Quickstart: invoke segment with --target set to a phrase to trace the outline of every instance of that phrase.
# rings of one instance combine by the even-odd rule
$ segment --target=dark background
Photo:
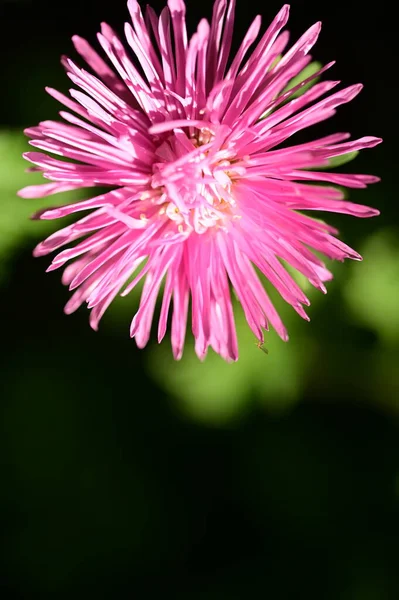
[[[373,135],[384,137],[384,145],[359,156],[347,169],[381,175],[382,183],[365,191],[351,191],[350,199],[380,208],[382,216],[366,221],[332,214],[328,220],[339,228],[345,241],[364,254],[364,263],[332,265],[336,277],[326,298],[312,292],[311,323],[304,323],[279,302],[292,339],[287,345],[268,334],[268,357],[257,349],[238,311],[241,359],[231,366],[212,354],[203,365],[195,358],[190,338],[182,363],[172,363],[168,340],[158,348],[154,336],[148,348],[140,352],[128,337],[128,325],[137,303],[137,295],[115,304],[96,333],[89,328],[85,309],[67,318],[61,310],[69,294],[59,283],[59,273],[45,274],[48,259],[32,259],[32,247],[57,224],[31,223],[27,216],[43,203],[15,198],[16,189],[38,180],[26,173],[20,155],[27,147],[20,130],[43,119],[55,118],[60,106],[43,92],[45,84],[65,91],[69,85],[58,58],[65,53],[74,56],[70,37],[76,32],[92,41],[102,19],[120,31],[128,15],[124,0],[49,2],[37,0],[0,0],[1,35],[0,150],[0,281],[1,326],[0,481],[1,584],[4,598],[155,598],[194,599],[301,598],[323,600],[396,600],[399,596],[399,442],[398,438],[399,388],[399,281],[398,200],[393,191],[398,159],[396,151],[397,25],[388,3],[293,1],[289,27],[293,40],[318,19],[325,26],[312,55],[323,63],[336,58],[332,76],[347,84],[362,82],[366,88],[352,104],[343,106],[333,120],[312,129],[311,135],[350,130],[354,136]],[[267,26],[282,4],[239,0],[235,46],[258,11]],[[211,15],[211,1],[187,2],[190,33],[200,18]],[[163,2],[151,3],[158,12]]]

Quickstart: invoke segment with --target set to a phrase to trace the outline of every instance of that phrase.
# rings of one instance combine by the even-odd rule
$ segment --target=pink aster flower
[[[337,133],[305,143],[286,143],[294,134],[333,115],[337,107],[352,100],[363,87],[355,84],[331,93],[339,81],[319,81],[299,97],[295,92],[330,68],[333,62],[287,92],[287,85],[310,61],[309,52],[319,36],[320,23],[316,23],[286,52],[289,35],[284,29],[290,9],[285,5],[261,37],[261,17],[254,19],[235,56],[229,55],[233,34],[235,0],[216,0],[210,25],[204,18],[189,41],[186,32],[184,0],[170,0],[159,18],[149,6],[144,17],[136,0],[127,2],[132,22],[125,25],[125,46],[108,25],[103,24],[97,38],[106,56],[107,62],[81,37],[72,37],[76,49],[90,69],[79,68],[71,59],[63,58],[63,64],[74,85],[69,98],[51,88],[46,91],[68,108],[60,113],[63,121],[46,121],[26,131],[31,145],[44,152],[27,152],[25,156],[51,183],[28,187],[19,192],[24,198],[40,197],[77,188],[110,187],[109,191],[82,201],[43,211],[37,217],[49,220],[88,210],[86,216],[59,230],[35,248],[35,257],[44,255],[80,240],[55,256],[48,271],[67,265],[62,279],[74,292],[64,310],[69,314],[86,302],[91,310],[90,325],[96,330],[103,314],[118,293],[125,296],[144,278],[141,302],[131,324],[131,335],[142,348],[149,339],[157,297],[162,294],[157,340],[165,336],[172,298],[171,339],[175,359],[182,355],[191,298],[191,318],[197,356],[204,359],[209,345],[226,360],[237,360],[238,352],[230,288],[234,289],[250,327],[260,343],[270,323],[284,341],[288,333],[259,279],[256,269],[262,273],[301,317],[308,319],[303,306],[310,302],[283,265],[280,258],[304,275],[312,285],[325,293],[325,284],[332,276],[320,258],[319,253],[331,259],[361,259],[360,255],[334,236],[338,231],[301,211],[330,211],[366,218],[379,214],[375,209],[345,201],[339,186],[362,188],[379,179],[369,175],[325,172],[331,158],[376,145],[382,140],[371,136],[348,142],[348,133]]]

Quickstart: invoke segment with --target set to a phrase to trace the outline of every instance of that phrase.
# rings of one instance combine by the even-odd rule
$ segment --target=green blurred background
[[[60,106],[43,92],[45,84],[66,91],[69,83],[58,61],[62,53],[73,55],[70,37],[77,32],[93,41],[100,21],[105,20],[120,31],[127,16],[124,0],[71,1],[48,4],[40,0],[0,0],[1,35],[0,156],[1,415],[0,578],[4,598],[159,598],[161,594],[180,600],[312,598],[319,600],[395,600],[399,598],[398,547],[399,525],[399,309],[398,205],[393,183],[396,165],[394,79],[391,74],[395,37],[384,2],[373,2],[372,8],[351,0],[332,3],[293,1],[291,30],[295,38],[316,20],[323,19],[324,29],[313,56],[322,62],[338,59],[332,75],[347,84],[363,81],[365,89],[353,104],[342,107],[334,119],[311,130],[308,135],[350,130],[355,136],[376,135],[386,138],[382,147],[362,154],[344,169],[381,175],[383,182],[364,191],[350,191],[351,200],[380,208],[382,216],[367,221],[333,215],[328,220],[340,229],[343,239],[365,256],[362,263],[333,264],[334,278],[325,297],[309,288],[311,324],[303,322],[287,305],[275,299],[291,334],[286,345],[272,333],[267,335],[268,356],[259,350],[238,309],[237,314],[241,356],[238,364],[228,365],[212,353],[202,365],[195,357],[190,337],[181,363],[173,363],[168,339],[159,347],[154,337],[146,350],[140,352],[128,336],[128,326],[137,302],[137,293],[114,303],[96,334],[89,328],[86,308],[67,318],[61,310],[69,295],[60,282],[60,273],[45,274],[49,258],[32,259],[32,248],[57,226],[57,222],[30,222],[29,215],[54,201],[21,200],[15,190],[39,180],[38,174],[25,174],[26,163],[19,157],[28,147],[20,130],[41,120],[55,118]],[[281,4],[239,0],[236,43],[258,11],[268,23]],[[189,2],[189,27],[211,12],[211,2]],[[163,2],[152,2],[158,11]]]

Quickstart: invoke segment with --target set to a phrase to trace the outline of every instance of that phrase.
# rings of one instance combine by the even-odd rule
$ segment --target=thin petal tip
[[[26,198],[30,198],[32,197],[29,193],[29,187],[21,189],[16,192],[19,197],[26,199]]]
[[[99,323],[95,320],[90,318],[89,320],[89,324],[92,330],[96,332],[98,332],[99,328]],[[66,312],[66,314],[70,314],[71,313],[67,313],[64,308],[64,312]]]
[[[173,356],[176,361],[180,361],[182,359],[183,353],[183,348],[172,349]]]
[[[32,253],[33,257],[37,258],[45,255],[46,253],[47,255],[47,250],[44,248],[42,243],[40,243],[33,249]],[[47,270],[48,271],[49,267]]]

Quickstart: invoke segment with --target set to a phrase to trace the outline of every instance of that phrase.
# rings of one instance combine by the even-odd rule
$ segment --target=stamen
[[[237,160],[233,147],[212,147],[213,141],[220,143],[215,133],[208,125],[197,126],[194,120],[189,121],[196,131],[190,135],[181,132],[171,133],[169,137],[163,140],[157,155],[161,159],[155,165],[151,184],[153,189],[149,192],[144,192],[141,197],[161,206],[158,212],[160,216],[166,215],[176,226],[178,232],[182,233],[187,228],[201,234],[214,227],[225,229],[228,219],[240,217],[236,213],[235,202],[232,195],[232,188],[234,180],[244,169],[242,160]],[[182,155],[182,144],[185,145],[185,139],[197,150]],[[173,128],[164,123],[156,126],[157,133],[162,129],[165,133]],[[183,121],[177,122],[173,125],[183,126]]]

